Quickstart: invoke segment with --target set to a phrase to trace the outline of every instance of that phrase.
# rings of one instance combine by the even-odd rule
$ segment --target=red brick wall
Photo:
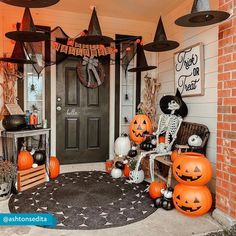
[[[235,16],[224,22],[219,26],[219,45],[218,72],[219,70],[218,79],[218,110],[217,133],[217,155],[216,178],[216,207],[224,212],[231,217],[236,218],[236,18]],[[236,0],[219,0],[219,9],[230,12],[233,10],[234,14],[236,14]]]

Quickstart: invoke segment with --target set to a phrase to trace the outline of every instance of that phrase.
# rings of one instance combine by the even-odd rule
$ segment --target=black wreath
[[[96,80],[95,76],[93,75],[92,71],[89,71],[90,75],[91,75],[92,81],[89,86],[88,81],[88,76],[87,65],[82,65],[83,61],[81,60],[77,65],[77,74],[80,81],[85,87],[94,89],[103,84],[105,76],[104,68],[103,65],[99,62],[98,61],[98,65],[96,69],[98,73],[101,84],[99,85]]]

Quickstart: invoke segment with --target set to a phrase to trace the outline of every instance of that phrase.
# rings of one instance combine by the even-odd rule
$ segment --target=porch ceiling
[[[96,6],[98,16],[107,16],[112,17],[129,19],[145,21],[154,22],[156,23],[160,15],[163,15],[169,12],[178,5],[186,0],[150,0],[146,1],[142,0],[78,0],[62,0],[57,4],[49,8],[53,9],[62,10],[80,13],[91,14],[90,6]]]

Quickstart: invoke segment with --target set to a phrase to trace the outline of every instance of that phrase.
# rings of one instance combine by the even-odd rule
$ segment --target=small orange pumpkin
[[[133,118],[132,122],[131,120],[129,135],[130,133],[130,138],[135,144],[139,144],[143,142],[145,139],[144,133],[152,133],[152,125],[151,121],[147,115],[143,114],[138,114]]]
[[[182,184],[179,184],[175,186],[173,194],[173,201],[176,209],[180,212],[188,216],[200,216],[206,213],[210,210],[212,203],[212,198],[211,194],[209,190],[206,186],[190,186]]]
[[[51,156],[50,158],[49,165],[49,170],[50,178],[54,179],[57,178],[60,172],[60,165],[59,161],[55,156]]]
[[[161,189],[165,189],[166,188],[166,184],[162,181],[154,181],[150,184],[149,189],[149,194],[152,199],[157,199],[155,198],[161,197]]]
[[[128,178],[130,174],[130,169],[129,164],[125,164],[124,168],[123,173],[126,178]]]
[[[194,186],[198,186],[207,184],[211,179],[212,175],[212,167],[209,160],[202,154],[191,152],[187,152],[189,153],[183,153],[178,156],[180,157],[176,159],[173,164],[173,174],[176,180],[180,183],[186,184]]]
[[[27,151],[25,150],[23,150],[19,152],[18,157],[17,166],[18,164],[18,170],[24,170],[32,168],[33,162],[33,158],[31,154]]]

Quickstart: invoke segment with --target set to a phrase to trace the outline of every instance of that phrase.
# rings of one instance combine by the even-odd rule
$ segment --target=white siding
[[[176,18],[189,12],[191,8],[192,0],[186,0],[185,2],[168,14],[163,17],[164,26],[169,39],[178,41],[180,43],[180,47],[175,50],[158,54],[159,70],[159,78],[162,86],[159,95],[159,99],[166,94],[174,94],[174,81],[173,58],[174,51],[175,52],[200,42],[204,44],[205,79],[205,96],[190,97],[182,98],[187,103],[189,110],[188,116],[184,119],[187,121],[205,124],[210,129],[210,138],[208,143],[207,158],[210,160],[214,170],[214,176],[210,184],[211,190],[214,191],[215,179],[216,151],[217,104],[217,87],[218,65],[218,25],[196,28],[186,28],[177,26],[174,22]],[[212,8],[217,9],[217,1],[211,1]]]

